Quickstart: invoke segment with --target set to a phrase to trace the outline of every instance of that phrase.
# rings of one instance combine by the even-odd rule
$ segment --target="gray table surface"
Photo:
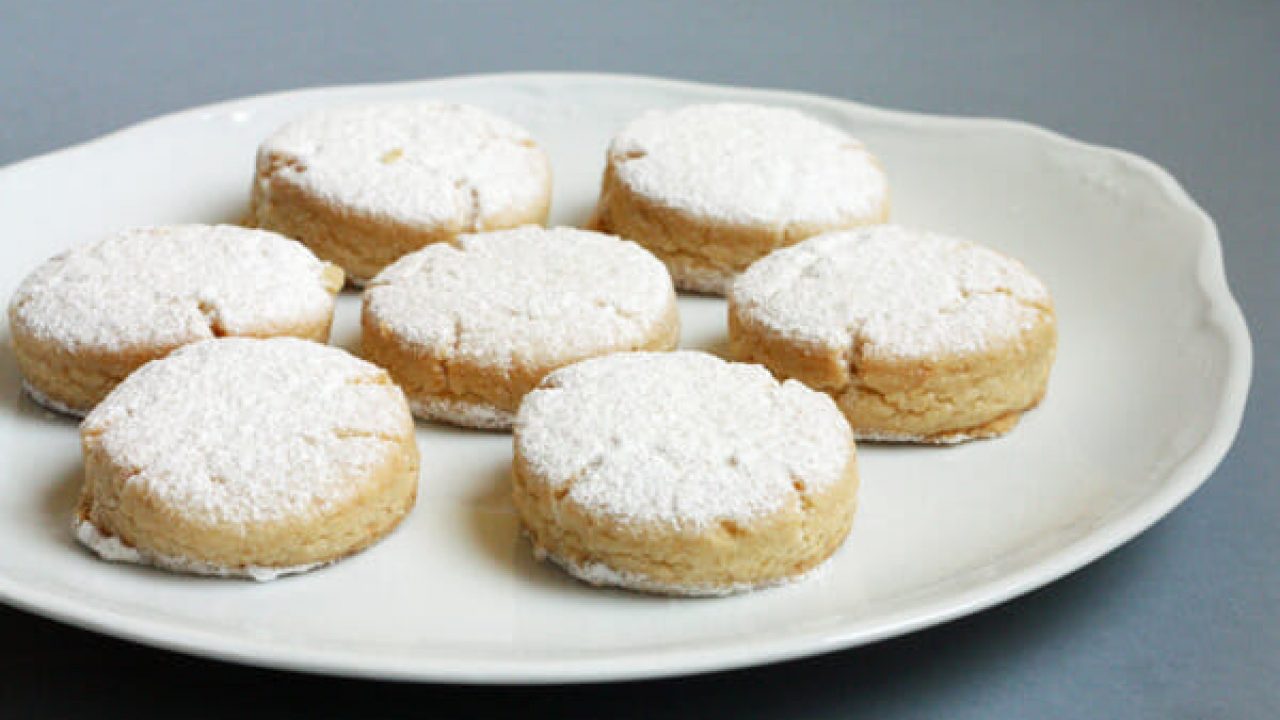
[[[1270,455],[1280,422],[1277,394],[1280,177],[1280,3],[922,3],[769,5],[752,2],[646,3],[563,2],[535,8],[533,3],[310,3],[304,7],[265,3],[41,3],[0,0],[0,165],[81,141],[157,114],[243,95],[295,87],[516,70],[586,70],[640,73],[743,85],[807,90],[889,107],[948,114],[1003,116],[1027,120],[1091,142],[1130,149],[1169,168],[1219,223],[1230,282],[1248,317],[1257,359],[1250,403],[1237,444],[1204,488],[1150,531],[1086,569],[1033,594],[968,619],[878,645],[780,665],[670,681],[564,688],[482,688],[400,685],[306,676],[247,668],[171,654],[93,635],[0,606],[0,716],[216,717],[253,709],[275,717],[540,714],[631,717],[996,717],[1280,718],[1280,491]]]

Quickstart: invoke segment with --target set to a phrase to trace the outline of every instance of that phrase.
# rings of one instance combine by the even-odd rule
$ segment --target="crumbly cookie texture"
[[[584,358],[616,351],[674,348],[679,328],[674,289],[664,266],[636,244],[605,235],[576,229],[528,226],[506,231],[462,236],[453,243],[435,244],[402,258],[377,276],[364,291],[362,355],[385,368],[405,390],[416,413],[425,418],[490,429],[509,428],[521,398],[550,371]]]
[[[726,362],[701,352],[680,351],[671,353],[624,353],[588,360],[554,372],[522,403],[516,423],[513,499],[535,549],[589,582],[678,595],[719,595],[782,583],[808,572],[830,556],[843,541],[852,523],[857,483],[855,451],[850,429],[831,399],[796,382],[778,382],[759,366]]]
[[[50,398],[33,385],[24,379],[21,384],[22,390],[31,400],[45,409],[57,413],[75,418],[83,418],[89,411],[85,409],[75,408]]]
[[[666,262],[679,288],[702,292],[723,293],[734,276],[771,250],[825,231],[885,221],[889,206],[889,185],[879,163],[860,142],[840,130],[790,109],[730,103],[693,106],[647,113],[626,126],[611,142],[593,226],[642,243]]]
[[[319,260],[301,244],[270,232],[225,225],[179,225],[128,229],[58,255],[44,263],[25,279],[10,301],[9,315],[14,351],[31,395],[50,408],[81,415],[89,410],[132,370],[185,344],[219,336],[260,336],[291,335],[324,341],[328,337],[336,293],[343,283],[341,269]]]
[[[431,243],[449,239],[461,233],[497,229],[545,221],[550,201],[551,173],[548,158],[524,129],[487,111],[467,105],[420,100],[345,107],[315,112],[288,124],[264,141],[259,150],[251,203],[251,222],[301,240],[322,257],[343,267],[353,282],[363,283],[400,256]]]
[[[190,574],[249,579],[265,582],[289,575],[303,573],[320,567],[323,563],[313,563],[284,567],[265,567],[253,565],[244,565],[235,567],[221,566],[197,560],[160,554],[140,549],[126,544],[117,537],[103,533],[92,522],[77,515],[73,518],[72,530],[76,540],[106,561],[153,566],[161,569]]]
[[[795,378],[833,395],[861,439],[945,443],[1003,434],[1015,426],[1022,412],[1038,403],[1045,391],[1056,348],[1056,322],[1051,296],[1042,282],[1016,261],[968,241],[940,234],[887,225],[821,235],[770,255],[739,276],[728,295],[731,349],[736,358],[763,364],[780,377]]]
[[[265,579],[329,563],[368,546],[393,529],[415,501],[419,460],[412,419],[403,394],[382,370],[339,349],[293,338],[259,339],[229,338],[190,344],[134,373],[86,418],[81,427],[86,477],[74,522],[78,539],[106,559],[149,563],[172,570]]]
[[[812,569],[800,574],[767,581],[695,584],[681,583],[671,584],[654,580],[650,576],[627,571],[619,571],[603,563],[595,562],[584,565],[577,565],[570,559],[535,549],[535,556],[540,560],[550,561],[575,578],[588,584],[603,587],[617,587],[655,594],[683,597],[724,597],[753,591],[785,586],[804,582],[823,573],[830,560],[825,561]]]
[[[410,400],[410,406],[415,416],[422,418],[470,428],[499,431],[510,429],[514,423],[515,417],[514,411],[502,409],[479,401],[468,401],[444,397],[423,397],[418,399]]]

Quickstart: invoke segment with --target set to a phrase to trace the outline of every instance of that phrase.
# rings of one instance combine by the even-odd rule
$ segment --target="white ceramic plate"
[[[73,543],[67,527],[81,470],[75,422],[42,411],[21,394],[12,356],[0,356],[0,600],[84,627],[168,648],[274,667],[387,678],[489,682],[548,682],[650,677],[742,666],[854,646],[969,614],[1063,576],[1133,537],[1177,505],[1204,481],[1228,448],[1241,419],[1251,360],[1247,330],[1225,284],[1217,236],[1209,219],[1165,172],[1140,157],[1078,143],[1030,126],[1003,121],[939,118],[879,110],[814,96],[615,76],[538,74],[495,76],[295,92],[236,101],[179,113],[0,171],[0,298],[7,298],[24,275],[49,255],[114,228],[145,223],[233,220],[244,208],[256,144],[272,129],[305,110],[341,103],[422,96],[458,100],[490,108],[528,127],[552,154],[556,177],[553,222],[579,224],[593,206],[606,141],[623,122],[647,108],[730,99],[791,106],[852,131],[881,157],[893,184],[897,221],[970,236],[1023,260],[1048,282],[1061,320],[1060,352],[1047,401],[1006,438],[949,448],[862,445],[863,494],[854,531],[823,575],[797,586],[720,600],[671,600],[587,587],[532,559],[507,499],[509,437],[419,424],[423,469],[419,506],[391,539],[330,569],[268,584],[185,577],[99,561]],[[725,340],[724,304],[715,298],[683,297],[684,346],[715,349]],[[355,347],[357,295],[342,297],[334,342]]]

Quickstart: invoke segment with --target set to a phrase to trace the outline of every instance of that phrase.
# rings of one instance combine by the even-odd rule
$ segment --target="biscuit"
[[[419,457],[412,418],[402,393],[382,370],[335,348],[295,338],[254,339],[228,337],[188,345],[132,374],[89,415],[80,427],[85,467],[83,491],[73,522],[77,538],[105,559],[149,564],[175,571],[266,580],[330,563],[370,545],[391,531],[411,508],[416,497]]]
[[[51,409],[82,416],[136,368],[185,344],[218,336],[292,336],[327,341],[334,309],[334,296],[343,283],[341,269],[320,261],[299,243],[269,232],[224,225],[181,225],[130,229],[55,256],[31,273],[17,289],[8,309],[13,349],[29,395]]]
[[[502,229],[545,221],[550,205],[551,175],[549,160],[524,129],[477,107],[432,101],[406,101],[330,109],[312,113],[284,126],[260,145],[251,195],[250,223],[301,240],[321,258],[343,267],[352,283],[362,284],[402,255],[462,233]]]
[[[613,139],[607,154],[601,192],[592,227],[639,242],[666,263],[679,289],[723,295],[733,277],[768,252],[823,232],[885,221],[889,211],[889,184],[878,162],[859,142],[842,131],[793,110],[741,104],[714,104],[651,112],[630,123]]]
[[[1045,393],[1056,350],[1056,318],[1049,291],[1023,265],[996,252],[959,239],[890,225],[826,234],[776,252],[756,263],[736,280],[728,296],[731,352],[736,359],[764,364],[779,377],[793,378],[833,395],[860,439],[944,443],[1001,435],[1014,428],[1023,412],[1037,405]]]
[[[529,226],[507,231],[461,236],[453,243],[438,243],[406,256],[379,274],[365,290],[362,317],[362,355],[387,369],[406,392],[416,415],[475,428],[509,429],[522,397],[552,370],[594,355],[637,349],[666,350],[675,346],[680,329],[673,283],[662,264],[636,244],[585,230]]]
[[[535,551],[586,582],[670,595],[723,595],[786,583],[805,576],[831,556],[848,535],[854,515],[858,480],[855,447],[849,427],[830,398],[793,381],[778,382],[759,366],[727,362],[701,352],[680,351],[669,353],[624,353],[584,361],[552,373],[522,403],[515,428],[513,500]]]

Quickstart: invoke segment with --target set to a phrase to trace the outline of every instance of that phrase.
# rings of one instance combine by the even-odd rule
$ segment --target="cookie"
[[[1015,426],[1022,413],[1038,404],[1045,393],[1056,350],[1056,317],[1049,291],[1023,265],[994,251],[957,238],[890,225],[827,234],[778,251],[758,262],[738,278],[728,296],[731,351],[737,359],[764,364],[779,377],[794,378],[833,395],[860,439],[936,443],[949,443],[1004,434]]]
[[[535,551],[586,582],[670,595],[723,595],[785,583],[805,576],[835,552],[851,529],[858,481],[855,448],[850,429],[830,398],[793,381],[779,382],[760,366],[726,362],[702,352],[681,351],[669,353],[626,353],[588,360],[551,373],[522,403],[515,428],[513,500]]]
[[[342,270],[319,260],[299,243],[269,232],[224,225],[181,225],[129,229],[58,255],[37,268],[20,285],[8,306],[12,345],[28,394],[50,409],[83,416],[136,368],[185,344],[218,336],[292,336],[327,341],[334,309],[334,296],[343,283]]]
[[[403,395],[382,370],[339,349],[293,338],[258,339],[226,338],[191,344],[136,371],[90,413],[80,428],[85,466],[83,491],[73,522],[77,538],[104,559],[149,564],[175,571],[266,580],[330,563],[364,548],[391,532],[415,502],[419,463],[413,421]]]
[[[630,123],[614,138],[608,150],[600,198],[591,224],[597,229],[631,239],[647,247],[666,263],[679,289],[722,295],[733,277],[774,249],[823,232],[885,221],[889,211],[889,184],[877,160],[855,138],[794,110],[741,104],[714,104],[651,112]]]
[[[404,254],[463,233],[502,229],[546,221],[550,202],[551,174],[548,158],[522,127],[473,106],[419,100],[338,108],[316,112],[289,123],[265,140],[259,149],[251,198],[250,223],[300,240],[322,258],[343,267],[352,283],[361,284]]]
[[[362,317],[362,355],[387,369],[406,392],[414,412],[422,418],[478,428],[509,429],[522,397],[552,370],[585,358],[613,352],[641,349],[666,350],[675,346],[680,329],[673,285],[663,265],[639,246],[607,235],[574,229],[529,226],[507,231],[461,236],[453,243],[436,244],[402,258],[377,276],[365,290]]]

